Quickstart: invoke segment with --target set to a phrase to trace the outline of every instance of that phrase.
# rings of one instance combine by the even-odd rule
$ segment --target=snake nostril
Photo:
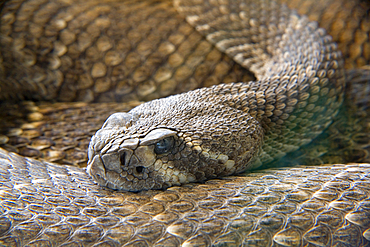
[[[137,168],[136,166],[136,171],[139,173],[143,172],[144,167],[142,166],[138,166]]]
[[[126,164],[125,165],[126,156],[126,152],[123,152],[120,156],[120,162],[121,166],[125,166]]]

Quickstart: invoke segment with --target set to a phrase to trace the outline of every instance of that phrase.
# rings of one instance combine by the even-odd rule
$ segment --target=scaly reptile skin
[[[168,246],[254,245],[259,246],[368,246],[370,238],[369,174],[370,164],[360,164],[269,170],[179,187],[171,187],[164,191],[152,190],[136,193],[112,191],[99,186],[80,168],[47,163],[0,150],[1,180],[0,199],[0,240],[3,245],[74,246],[145,246],[149,245]],[[227,31],[219,36],[203,22],[203,16],[189,19],[222,50],[245,66],[252,65],[251,70],[267,89],[261,85],[253,103],[252,84],[237,84],[221,85],[142,105],[131,111],[133,122],[115,121],[128,115],[119,114],[107,121],[104,128],[92,139],[90,157],[99,152],[90,165],[89,171],[111,181],[97,180],[107,186],[131,190],[165,187],[174,184],[212,176],[220,168],[219,176],[245,169],[250,160],[265,162],[275,159],[309,141],[323,131],[324,123],[331,122],[341,101],[344,82],[340,55],[325,33],[303,19],[301,26],[296,16],[286,9],[273,4],[262,5],[263,16],[269,16],[274,23],[277,19],[273,17],[280,13],[282,32],[291,24],[298,33],[294,36],[282,36],[283,43],[279,43],[281,33],[272,26],[267,29],[261,28],[261,21],[253,18],[244,24],[251,26],[251,40],[245,37],[228,44],[224,39],[234,36]],[[38,1],[21,4],[14,1],[3,8],[1,31],[11,35],[2,37],[3,74],[2,89],[9,90],[22,84],[25,90],[17,95],[2,91],[1,98],[28,97],[28,93],[44,89],[36,98],[50,98],[56,95],[61,99],[105,100],[112,96],[117,100],[127,93],[149,99],[169,92],[154,89],[150,86],[185,82],[190,74],[195,73],[195,86],[201,74],[193,65],[202,62],[206,53],[218,54],[215,48],[202,41],[193,42],[201,47],[194,55],[185,55],[175,69],[169,67],[172,55],[184,49],[162,40],[156,44],[164,56],[159,60],[145,44],[139,45],[142,37],[130,36],[134,43],[128,44],[141,52],[139,62],[128,72],[132,84],[149,81],[149,94],[139,96],[142,90],[121,92],[121,97],[112,92],[122,79],[111,74],[116,68],[126,68],[117,65],[123,61],[132,66],[131,60],[120,58],[109,52],[113,45],[106,38],[112,36],[111,29],[93,45],[85,35],[67,49],[69,35],[60,35],[61,41],[46,40],[58,31],[64,31],[80,22],[86,31],[99,36],[94,27],[106,33],[107,26],[115,27],[104,15],[120,5],[114,1],[103,4],[92,1],[71,8],[85,13],[76,18],[73,11],[59,11],[66,20],[77,19],[75,24],[49,20],[51,10],[62,9],[71,2],[62,1],[62,6]],[[135,138],[140,139],[140,146],[133,151],[140,162],[126,171],[143,178],[149,158],[161,161],[158,172],[172,166],[178,169],[202,159],[210,166],[165,182],[126,184],[127,175],[122,176],[123,182],[112,172],[102,173],[98,158],[111,168],[123,173],[120,163],[131,156],[129,148],[137,146]],[[311,72],[311,67],[304,69],[312,78],[297,81],[287,78],[291,82],[289,90],[275,90],[281,86],[269,77],[275,74],[294,74],[293,64],[304,61],[305,57],[326,71]],[[221,18],[211,24],[212,28],[240,29],[239,17],[228,13],[228,6],[222,6],[205,18],[207,24],[218,15],[230,15],[230,19]],[[171,156],[166,153],[158,158],[153,158],[153,143],[164,137],[173,136],[180,125],[183,132],[174,136],[178,148]],[[163,17],[162,10],[169,7],[167,2],[136,3],[125,4],[140,12],[140,8],[159,7],[143,17]],[[226,128],[202,129],[198,123],[216,125],[224,123],[232,128],[236,116],[240,117],[241,111],[247,113],[239,123],[245,123],[229,135],[219,136]],[[138,128],[134,120],[145,121],[134,115],[147,114],[149,108],[154,106],[156,111],[166,113],[166,118],[154,116],[154,122]],[[284,42],[303,47],[302,51],[313,49],[294,60],[297,49],[289,47],[287,56],[271,55],[271,51],[284,50]],[[229,79],[238,80],[245,70],[222,55],[221,64],[234,68]],[[286,59],[287,67],[279,72],[279,67],[272,64],[261,66],[269,56],[273,59]],[[194,133],[184,122],[192,114],[196,117],[203,108],[203,114],[210,110],[207,121],[200,114],[191,127],[197,127]],[[250,52],[248,46],[226,49],[252,41],[257,51],[252,50],[254,61],[250,64],[248,53],[240,57],[241,52]],[[209,78],[226,69],[212,64],[203,78]],[[145,72],[145,68],[154,61],[164,66],[155,71]],[[180,98],[171,111],[156,107]],[[239,135],[237,142],[233,133],[244,128],[250,136]],[[234,146],[214,147],[219,138]],[[213,96],[202,102],[184,101],[181,97],[191,100],[205,98],[208,94]],[[190,13],[205,13],[203,9],[190,7]],[[76,79],[86,84],[81,88],[72,86]],[[260,13],[247,12],[239,15],[241,19]],[[304,46],[310,39],[324,43]],[[41,9],[41,15],[35,15],[29,8]],[[132,139],[119,148],[128,133]],[[126,133],[115,136],[122,124]],[[26,33],[31,29],[37,31],[34,38]],[[163,177],[180,174],[182,170],[168,173]],[[23,14],[32,14],[33,23],[24,25],[31,17]],[[211,130],[208,138],[200,139],[207,130]],[[147,133],[157,126],[161,127],[161,131]],[[52,28],[42,28],[46,22],[52,23]],[[315,133],[303,132],[304,128],[314,129]],[[74,50],[80,60],[72,61]],[[307,64],[296,67],[299,74]],[[261,148],[262,152],[256,159],[254,153]],[[101,54],[111,64],[103,64]],[[35,55],[32,48],[39,48],[41,52]],[[234,89],[245,89],[239,96]],[[273,46],[278,49],[263,48],[265,44]],[[20,15],[19,22],[15,21],[15,13]],[[137,25],[147,31],[151,27]],[[171,43],[175,38],[165,35]],[[73,68],[71,61],[81,65]],[[274,40],[264,43],[265,37]],[[226,104],[220,108],[215,102]],[[238,114],[229,114],[235,108]],[[128,13],[133,9],[121,8]],[[269,8],[273,14],[263,12]],[[245,150],[247,145],[255,151]],[[259,9],[254,4],[249,9]],[[116,149],[120,149],[117,161]],[[93,56],[87,61],[84,56]],[[178,151],[182,158],[175,157]],[[43,42],[36,42],[40,36]],[[130,26],[125,33],[130,34]],[[135,54],[129,57],[135,60]],[[3,47],[14,47],[8,50]]]
[[[1,244],[7,246],[175,246],[273,246],[368,246],[370,235],[370,164],[358,165],[340,165],[305,168],[293,168],[277,170],[269,170],[236,177],[227,177],[222,180],[211,180],[204,184],[191,184],[180,187],[172,187],[164,191],[152,190],[136,193],[111,191],[95,184],[85,172],[79,168],[40,162],[13,154],[1,151],[1,213],[0,222]]]

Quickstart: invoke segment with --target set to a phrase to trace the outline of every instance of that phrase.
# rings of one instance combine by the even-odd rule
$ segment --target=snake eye
[[[154,150],[156,154],[162,154],[166,153],[170,151],[174,145],[174,139],[172,136],[163,139],[155,143],[155,147]]]

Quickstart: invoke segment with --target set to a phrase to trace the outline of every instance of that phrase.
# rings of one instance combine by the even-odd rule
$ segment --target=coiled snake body
[[[356,92],[356,78],[360,77],[366,95],[368,75],[366,71],[345,72],[344,67],[351,68],[351,57],[344,63],[341,52],[326,31],[283,5],[268,1],[175,1],[174,6],[196,30],[189,28],[166,1],[100,2],[92,0],[80,3],[69,1],[5,1],[1,11],[2,76],[0,96],[3,100],[25,99],[102,101],[113,100],[150,99],[213,84],[217,81],[232,82],[199,89],[142,104],[128,112],[112,114],[92,138],[88,150],[88,171],[72,166],[65,166],[25,157],[0,149],[0,244],[7,246],[290,246],[368,246],[370,242],[370,164],[333,165],[271,169],[231,177],[219,178],[272,163],[310,143],[332,124],[341,108],[349,83]],[[351,103],[364,110],[365,125],[368,101],[360,97]],[[256,78],[249,81],[246,68],[253,72]],[[362,24],[365,30],[368,19],[366,15]],[[219,177],[204,183],[190,183]],[[363,136],[369,136],[365,126]],[[31,129],[31,123],[22,127]]]

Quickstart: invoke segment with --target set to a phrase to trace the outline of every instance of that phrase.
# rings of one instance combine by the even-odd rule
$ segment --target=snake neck
[[[260,157],[261,163],[267,163],[276,160],[310,142],[320,134],[330,125],[337,114],[339,108],[342,103],[345,81],[342,56],[332,38],[314,22],[310,22],[306,17],[300,17],[296,12],[272,2],[267,9],[264,2],[242,2],[236,1],[229,5],[219,4],[215,7],[212,3],[199,5],[192,3],[177,1],[179,11],[187,15],[187,20],[210,41],[240,64],[255,73],[256,81],[214,86],[212,90],[213,95],[227,95],[223,102],[234,108],[247,113],[258,121],[265,131],[264,143]],[[249,11],[248,4],[275,14],[280,18],[269,18],[261,17],[260,13]]]
[[[309,143],[326,129],[333,121],[338,113],[343,97],[342,89],[335,85],[338,79],[321,78],[316,76],[299,78],[297,74],[292,77],[287,77],[282,82],[277,80],[269,85],[269,81],[254,81],[242,83],[223,84],[212,87],[210,95],[217,95],[221,98],[219,101],[226,105],[249,115],[255,119],[262,128],[264,132],[264,140],[261,152],[253,167],[258,167],[263,164],[267,164],[283,157],[287,153],[292,152]],[[340,93],[336,94],[339,89]]]

